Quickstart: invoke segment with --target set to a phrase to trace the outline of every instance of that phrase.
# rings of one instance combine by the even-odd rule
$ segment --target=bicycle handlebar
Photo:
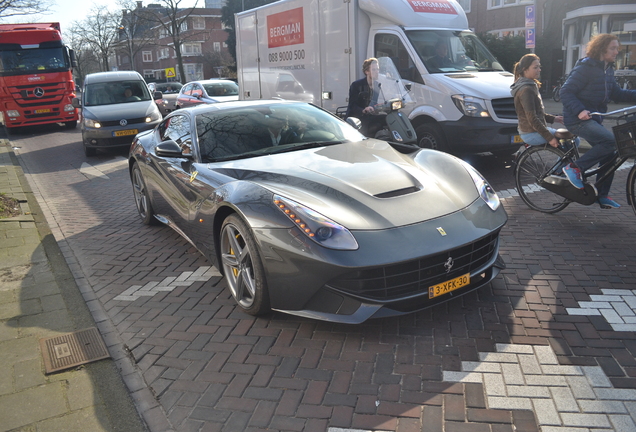
[[[619,113],[623,113],[627,112],[631,110],[636,110],[636,106],[631,106],[624,108],[605,113],[595,112],[590,112],[590,116],[591,115],[610,116]]]

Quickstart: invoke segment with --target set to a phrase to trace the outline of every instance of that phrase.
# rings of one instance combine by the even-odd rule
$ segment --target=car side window
[[[189,117],[185,115],[174,115],[163,122],[159,129],[161,141],[172,140],[180,146],[184,154],[192,154],[192,143],[190,127]]]
[[[184,95],[190,95],[192,88],[192,84],[188,84],[183,88],[182,93]]]
[[[378,33],[375,37],[375,57],[390,57],[397,69],[403,79],[423,84],[424,82],[405,46],[397,35],[384,33]]]

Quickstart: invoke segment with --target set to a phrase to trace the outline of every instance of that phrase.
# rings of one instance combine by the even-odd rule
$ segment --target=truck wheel
[[[416,129],[417,141],[418,147],[443,151],[447,151],[447,146],[440,129],[437,125],[430,123],[426,123],[419,125]]]
[[[77,123],[79,122],[75,121],[64,122],[66,130],[67,129],[75,129],[77,125]]]

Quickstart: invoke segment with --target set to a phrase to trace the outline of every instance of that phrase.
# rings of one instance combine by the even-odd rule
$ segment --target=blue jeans
[[[613,159],[616,153],[616,146],[613,132],[607,129],[602,125],[593,120],[586,120],[577,122],[566,126],[571,132],[585,139],[592,147],[580,158],[575,163],[583,172],[593,167],[597,164],[601,165]],[[599,197],[608,197],[613,179],[615,173],[611,173],[606,180],[601,183],[596,185]],[[601,169],[597,175],[597,179],[604,175],[609,169]]]
[[[537,132],[523,133],[519,131],[521,139],[527,144],[533,146],[546,144],[546,140]],[[556,133],[556,129],[547,126],[548,131],[553,135]],[[577,136],[575,142],[577,147],[579,146],[580,140]]]

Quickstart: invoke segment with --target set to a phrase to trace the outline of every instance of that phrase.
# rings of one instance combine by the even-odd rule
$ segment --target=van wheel
[[[418,147],[437,150],[447,152],[447,145],[440,128],[436,125],[431,123],[426,123],[419,125],[416,129]]]

